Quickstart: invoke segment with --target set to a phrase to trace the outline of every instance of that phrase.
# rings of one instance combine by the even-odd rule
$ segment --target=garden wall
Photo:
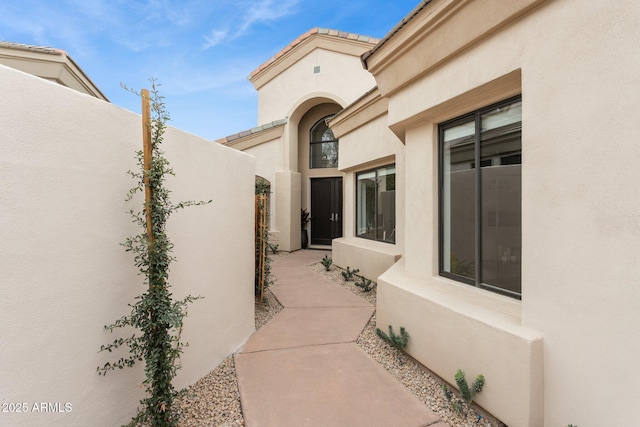
[[[119,244],[139,230],[126,212],[140,206],[141,201],[125,203],[126,192],[135,183],[125,172],[136,168],[135,151],[142,149],[140,115],[44,80],[0,65],[0,234],[2,241],[0,248],[0,329],[2,333],[0,349],[0,425],[23,426],[55,425],[74,426],[125,424],[133,415],[143,392],[141,384],[144,379],[142,366],[100,377],[95,369],[120,355],[98,353],[100,346],[116,338],[102,328],[130,311],[127,304],[144,291],[143,277],[138,275],[131,256]],[[253,203],[255,164],[251,156],[169,127],[163,148],[177,175],[167,179],[174,201],[214,199],[210,205],[183,209],[170,218],[168,228],[177,262],[171,266],[170,280],[175,298],[191,294],[205,297],[190,306],[183,336],[190,344],[182,356],[182,368],[174,384],[178,389],[196,382],[240,346],[254,330],[253,277]]]

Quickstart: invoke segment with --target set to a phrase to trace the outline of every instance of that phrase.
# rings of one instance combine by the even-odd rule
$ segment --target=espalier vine
[[[146,397],[140,401],[142,407],[129,425],[135,425],[141,422],[155,426],[175,426],[177,422],[173,407],[173,401],[177,393],[171,382],[179,368],[178,360],[186,344],[180,339],[188,304],[199,298],[189,295],[179,301],[172,298],[169,282],[169,267],[174,258],[171,254],[173,245],[166,232],[166,223],[171,214],[187,206],[206,204],[211,202],[187,201],[173,204],[170,199],[170,192],[165,186],[165,178],[169,175],[175,175],[161,149],[167,122],[170,118],[165,106],[163,97],[159,95],[157,82],[151,78],[151,90],[140,93],[124,88],[143,97],[143,106],[148,103],[147,111],[150,119],[143,125],[150,136],[146,146],[150,157],[140,150],[136,154],[139,170],[127,172],[137,183],[127,194],[127,201],[131,202],[138,193],[146,193],[146,200],[141,209],[130,209],[129,214],[142,231],[138,234],[127,238],[123,244],[127,252],[132,252],[135,265],[145,279],[146,290],[130,304],[131,312],[104,328],[110,332],[120,329],[127,331],[127,336],[116,339],[109,344],[101,346],[100,351],[121,352],[128,347],[128,353],[114,362],[109,362],[96,369],[101,376],[110,371],[133,366],[138,362],[145,362],[145,378]],[[135,333],[129,336],[129,329],[134,329]]]

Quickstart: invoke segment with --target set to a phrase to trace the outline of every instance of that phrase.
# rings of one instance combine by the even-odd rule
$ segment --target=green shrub
[[[403,326],[400,327],[400,334],[398,335],[395,334],[391,325],[388,326],[389,333],[388,335],[380,329],[378,327],[376,330],[377,335],[398,351],[402,351],[406,346],[410,337],[410,336]]]
[[[359,272],[359,269],[357,269],[351,270],[349,266],[347,266],[346,270],[342,271],[342,275],[345,281],[353,281],[354,279],[354,275]]]
[[[322,260],[321,262],[324,267],[326,271],[330,271],[330,270],[332,263],[332,259],[325,255]]]
[[[359,287],[365,292],[368,292],[372,290],[374,285],[373,285],[371,280],[363,277],[361,277],[361,282],[355,282],[354,284]]]
[[[463,372],[460,368],[456,373],[454,377],[462,399],[454,399],[453,394],[446,384],[443,384],[442,388],[445,396],[451,407],[458,413],[466,412],[467,409],[471,404],[476,395],[481,392],[485,382],[485,379],[483,375],[478,375],[470,388],[467,382],[464,371]]]

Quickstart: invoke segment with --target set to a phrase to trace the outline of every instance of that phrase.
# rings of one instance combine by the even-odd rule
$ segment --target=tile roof
[[[373,46],[381,40],[376,38],[325,28],[314,28],[300,36],[293,41],[274,56],[254,70],[249,76],[250,79],[259,73],[300,43],[310,37],[317,34],[358,41],[372,44]]]
[[[28,51],[38,52],[47,54],[51,54],[65,56],[69,56],[66,51],[63,50],[45,46],[39,46],[17,43],[5,41],[0,41],[0,47],[2,47],[19,50]]]
[[[216,142],[225,145],[227,145],[238,139],[251,135],[259,133],[276,127],[283,126],[289,121],[285,118],[265,124],[260,126],[231,135],[215,141]]]

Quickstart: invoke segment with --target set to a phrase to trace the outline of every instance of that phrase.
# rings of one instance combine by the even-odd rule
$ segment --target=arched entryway
[[[300,119],[298,129],[298,165],[302,180],[301,209],[308,209],[311,215],[311,219],[309,229],[311,246],[330,246],[332,239],[343,236],[343,173],[338,170],[339,143],[328,126],[326,122],[343,108],[339,104],[332,102],[323,102],[310,108]]]

